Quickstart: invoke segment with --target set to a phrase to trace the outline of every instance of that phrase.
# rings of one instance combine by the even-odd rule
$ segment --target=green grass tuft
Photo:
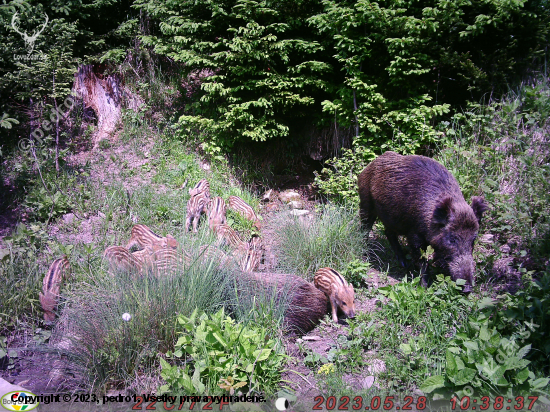
[[[290,215],[288,211],[281,213],[275,220],[273,226],[276,233],[276,243],[275,252],[278,257],[280,268],[294,271],[301,276],[311,279],[318,269],[324,267],[331,267],[339,271],[345,269],[349,261],[362,258],[365,248],[365,244],[361,230],[357,211],[335,206],[322,206],[312,219],[308,216],[300,218]]]

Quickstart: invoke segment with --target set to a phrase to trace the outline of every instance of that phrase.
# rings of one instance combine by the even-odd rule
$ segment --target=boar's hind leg
[[[366,232],[367,238],[377,217],[375,209],[373,206],[373,202],[361,200],[359,210],[360,218],[362,227]]]
[[[399,262],[402,266],[402,267],[406,267],[406,263],[404,255],[396,233],[387,229],[386,228],[385,233],[387,238],[390,244],[396,255]]]

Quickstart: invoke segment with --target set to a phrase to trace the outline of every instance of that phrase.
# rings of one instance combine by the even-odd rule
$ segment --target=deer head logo
[[[44,30],[49,20],[48,16],[44,13],[46,17],[45,21],[41,28],[36,31],[31,37],[25,32],[21,32],[18,28],[16,23],[17,11],[13,16],[11,23],[12,28],[23,37],[29,56],[33,52],[34,48],[35,42],[38,37]]]

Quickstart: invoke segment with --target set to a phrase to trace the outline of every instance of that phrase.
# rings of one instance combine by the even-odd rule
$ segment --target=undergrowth
[[[420,276],[410,280],[405,279],[399,284],[378,288],[380,303],[379,310],[369,313],[361,313],[355,321],[362,324],[361,337],[366,340],[366,346],[379,352],[386,364],[386,371],[383,375],[387,389],[402,392],[417,386],[435,369],[441,369],[446,345],[459,326],[464,321],[474,305],[473,301],[461,294],[458,286],[448,278],[439,277],[430,288],[426,289],[420,286]]]
[[[276,251],[280,268],[293,268],[299,275],[311,280],[317,270],[323,267],[331,267],[338,271],[344,270],[349,262],[362,257],[365,245],[357,211],[333,205],[319,206],[315,216],[295,217],[286,212],[281,213],[274,221],[273,226],[276,232]]]
[[[67,338],[72,341],[72,347],[67,351],[69,357],[86,378],[86,385],[91,389],[103,391],[126,388],[132,385],[137,374],[153,373],[159,361],[158,355],[171,351],[178,336],[179,322],[196,311],[212,314],[223,308],[237,320],[266,326],[258,317],[275,315],[271,325],[276,330],[280,325],[284,308],[275,308],[275,301],[260,306],[248,305],[252,300],[242,299],[248,292],[241,287],[237,295],[233,276],[234,266],[229,264],[219,268],[215,258],[200,258],[199,246],[205,239],[194,242],[185,242],[180,239],[194,259],[189,267],[181,267],[169,274],[161,276],[141,276],[125,272],[110,274],[95,267],[84,277],[82,282],[74,285],[66,294],[66,299],[62,309],[62,315],[54,336],[55,341]],[[125,313],[130,314],[131,319],[125,322],[121,316]],[[214,388],[210,385],[209,395]],[[273,339],[278,340],[278,336],[274,334]]]
[[[478,301],[468,319],[459,326],[455,335],[446,348],[444,372],[429,377],[421,384],[421,389],[435,399],[449,398],[450,394],[455,393],[458,399],[468,396],[481,402],[483,396],[489,395],[493,397],[503,395],[508,399],[519,401],[517,397],[538,397],[538,406],[550,404],[548,360],[550,355],[550,346],[547,338],[549,325],[547,313],[550,307],[550,274],[546,273],[540,281],[533,281],[522,291],[515,295],[506,293],[499,296],[495,300],[488,298]]]

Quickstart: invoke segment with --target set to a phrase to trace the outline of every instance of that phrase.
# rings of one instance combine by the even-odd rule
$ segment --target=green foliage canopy
[[[327,87],[323,74],[330,69],[330,65],[315,58],[323,47],[312,37],[311,28],[306,25],[306,18],[320,6],[316,1],[257,1],[241,0],[225,2],[174,1],[169,3],[155,1],[137,0],[135,6],[144,9],[160,22],[160,35],[143,37],[144,43],[153,46],[155,51],[185,64],[183,76],[202,71],[203,81],[200,96],[191,103],[187,115],[180,117],[179,123],[182,131],[189,132],[200,130],[207,136],[206,147],[214,151],[216,147],[224,146],[229,147],[239,140],[263,141],[288,135],[290,119],[300,118],[315,101],[314,96]]]
[[[323,0],[324,12],[309,18],[310,23],[326,36],[322,46],[334,49],[342,77],[341,82],[333,84],[334,98],[323,102],[323,109],[342,125],[357,127],[352,149],[344,152],[342,158],[332,160],[317,181],[323,192],[341,197],[342,189],[355,184],[357,175],[375,155],[388,150],[409,154],[421,152],[438,141],[441,133],[433,126],[454,108],[458,109],[467,99],[478,99],[485,93],[501,94],[513,82],[518,80],[537,56],[543,55],[548,42],[548,12],[542,3],[522,1],[502,2],[498,0],[482,1],[451,1],[445,0],[423,1],[341,1]],[[357,196],[353,193],[345,197],[349,200]]]

